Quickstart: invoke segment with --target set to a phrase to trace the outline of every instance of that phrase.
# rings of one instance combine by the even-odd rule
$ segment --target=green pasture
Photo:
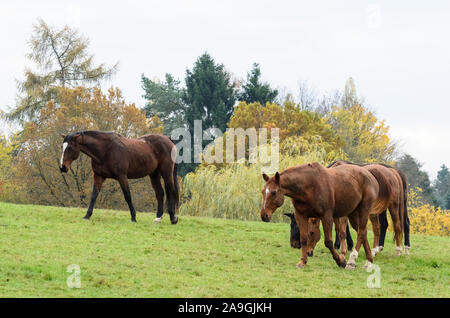
[[[350,271],[337,267],[321,240],[305,268],[299,270],[296,266],[301,252],[289,246],[289,225],[282,223],[269,223],[181,216],[178,225],[171,225],[167,214],[160,225],[153,224],[154,213],[137,213],[137,224],[131,223],[127,211],[95,210],[90,222],[82,220],[86,209],[8,204],[0,202],[0,297],[450,297],[450,238],[419,235],[412,235],[411,255],[395,257],[395,247],[392,241],[392,233],[388,233],[386,249],[375,257],[375,262],[380,268],[380,288],[367,288],[367,280],[370,274],[362,267],[366,257],[361,249],[356,270]],[[79,265],[81,288],[68,288],[67,281],[73,273],[66,272],[70,264]]]

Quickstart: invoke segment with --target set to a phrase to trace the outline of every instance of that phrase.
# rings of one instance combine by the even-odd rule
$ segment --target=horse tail
[[[178,164],[176,161],[177,158],[175,158],[174,166],[173,171],[173,180],[175,191],[175,208],[177,209],[179,205],[179,191],[178,176]],[[176,147],[174,142],[170,136],[169,135],[169,139],[173,144],[175,148],[175,152],[176,151]],[[178,153],[176,153],[176,157],[178,157]],[[174,150],[173,148],[172,150]]]
[[[396,168],[395,169],[401,177],[403,190],[403,202],[402,206],[403,210],[402,212],[403,218],[403,224],[405,236],[404,237],[404,245],[410,247],[410,239],[409,235],[410,231],[410,222],[408,212],[407,200],[408,191],[407,186],[408,188],[407,178],[405,174],[400,170]]]
[[[178,172],[178,163],[175,162],[174,164],[173,175],[173,179],[175,190],[175,208],[177,209],[179,205],[179,187],[177,174]]]
[[[392,193],[392,188],[390,184],[382,172],[375,168],[368,169],[377,181],[379,185],[379,188],[378,199],[386,200],[390,200],[389,199]]]

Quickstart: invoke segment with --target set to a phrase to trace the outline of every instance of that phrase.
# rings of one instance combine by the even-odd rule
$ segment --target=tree
[[[450,196],[450,173],[448,168],[443,164],[437,174],[437,177],[435,181],[433,186],[436,200],[438,204],[442,208],[450,208],[448,205],[450,202],[449,200]]]
[[[222,64],[216,64],[212,58],[208,53],[205,53],[197,59],[192,70],[187,69],[185,81],[186,85],[186,90],[183,95],[183,100],[186,104],[185,120],[189,128],[193,129],[194,120],[202,120],[203,129],[215,127],[225,131],[227,122],[228,122],[233,112],[233,107],[236,99],[236,95],[234,85],[231,81],[229,72],[228,74]]]
[[[147,117],[152,117],[156,115],[159,117],[164,124],[165,134],[170,135],[170,133],[174,128],[184,127],[185,105],[182,98],[183,98],[184,90],[180,86],[180,81],[173,78],[171,74],[165,73],[165,81],[161,82],[157,80],[151,80],[143,75],[141,77],[142,87],[146,93],[142,96],[148,101],[144,107]]]
[[[301,109],[306,110],[312,110],[317,108],[319,106],[317,105],[318,101],[317,94],[314,89],[310,87],[306,81],[301,80],[298,85],[299,91],[298,96],[299,102]]]
[[[233,108],[236,98],[236,94],[234,84],[231,80],[230,75],[225,69],[222,64],[216,64],[212,58],[208,53],[204,53],[196,61],[192,70],[187,69],[185,81],[186,87],[183,96],[183,101],[185,104],[185,123],[190,132],[192,138],[191,143],[194,144],[194,120],[202,120],[202,129],[217,128],[224,132],[227,124],[233,112]],[[198,164],[192,163],[182,163],[179,167],[179,171],[182,176],[195,169]],[[203,147],[210,141],[203,140]],[[191,162],[194,162],[193,153]]]
[[[419,187],[422,191],[422,196],[425,201],[430,204],[436,204],[428,173],[422,170],[422,164],[409,154],[405,154],[395,162],[395,166],[404,172],[407,177],[408,183],[410,187],[414,188]]]
[[[75,87],[81,85],[97,84],[103,80],[109,79],[117,70],[117,64],[112,67],[108,67],[103,64],[94,65],[93,56],[87,50],[90,40],[80,35],[77,31],[66,26],[61,29],[56,29],[49,26],[41,19],[34,25],[33,34],[29,43],[31,51],[25,56],[34,63],[35,72],[30,68],[25,68],[25,80],[18,83],[19,93],[16,106],[4,117],[11,121],[17,121],[23,124],[27,121],[36,119],[38,113],[51,99],[57,102],[59,87]]]
[[[92,185],[91,159],[83,154],[72,164],[68,174],[61,174],[59,170],[59,162],[61,155],[62,134],[66,134],[77,131],[90,130],[116,131],[126,137],[137,137],[154,131],[149,129],[147,120],[143,111],[137,108],[134,104],[126,103],[121,94],[120,90],[111,88],[105,95],[98,87],[91,90],[84,87],[70,88],[60,87],[58,93],[60,102],[58,106],[52,101],[48,102],[39,114],[38,123],[30,122],[26,124],[21,134],[17,136],[20,147],[17,157],[13,160],[16,173],[12,178],[24,184],[26,193],[21,193],[28,203],[51,205],[72,206],[87,206]],[[148,179],[139,179],[130,181],[133,191],[133,200],[140,211],[145,210],[156,209],[156,200],[149,194],[150,184]],[[105,208],[127,208],[120,188],[116,182],[105,182],[97,201],[99,205]]]
[[[363,163],[368,162],[388,162],[392,160],[395,148],[388,135],[389,127],[385,125],[384,121],[379,121],[375,115],[360,105],[357,104],[350,107],[338,106],[333,107],[333,111],[327,115],[326,120],[331,126],[336,135],[340,137],[344,145],[343,147],[344,151],[352,161]]]
[[[246,81],[243,85],[241,90],[238,94],[238,101],[244,101],[247,103],[259,102],[261,105],[265,106],[267,102],[273,103],[277,97],[279,91],[275,89],[271,89],[269,84],[261,82],[261,72],[259,64],[254,63],[251,71],[247,75]]]
[[[291,101],[286,101],[283,106],[273,103],[267,104],[264,106],[257,102],[248,104],[242,101],[237,105],[228,125],[231,128],[241,128],[245,129],[250,128],[276,127],[280,129],[279,133],[280,141],[291,136],[314,136],[318,135],[331,144],[338,147],[338,140],[332,131],[330,126],[326,125],[317,113],[307,110],[302,110],[299,105]]]
[[[348,109],[355,105],[359,105],[362,104],[362,100],[359,99],[356,92],[356,86],[352,77],[351,77],[347,80],[341,99],[341,105],[344,109]]]

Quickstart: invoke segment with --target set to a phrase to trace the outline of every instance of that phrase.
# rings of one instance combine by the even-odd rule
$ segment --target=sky
[[[17,92],[16,81],[23,79],[24,68],[32,64],[25,58],[33,26],[39,17],[55,27],[73,26],[90,39],[90,52],[94,53],[96,62],[112,65],[119,61],[119,72],[105,87],[114,86],[120,87],[127,101],[142,107],[145,103],[140,81],[141,73],[150,78],[163,78],[166,71],[183,81],[187,68],[191,68],[197,57],[206,51],[237,78],[244,78],[254,62],[260,63],[263,79],[275,87],[297,94],[299,81],[305,81],[319,93],[329,93],[343,88],[347,79],[353,77],[358,93],[375,112],[377,116],[389,125],[391,138],[397,142],[401,151],[409,153],[423,163],[423,167],[433,179],[442,164],[450,165],[450,108],[448,96],[450,91],[450,1],[286,1],[248,0],[206,1],[15,1],[0,1],[0,109],[5,110],[14,103]],[[2,123],[2,134],[10,129]]]

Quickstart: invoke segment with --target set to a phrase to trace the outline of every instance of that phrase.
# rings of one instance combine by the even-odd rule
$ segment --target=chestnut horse
[[[150,134],[135,138],[126,138],[115,132],[89,131],[82,131],[63,136],[62,153],[60,165],[61,172],[67,172],[72,162],[78,158],[81,151],[90,157],[93,171],[93,188],[89,207],[84,218],[88,220],[92,214],[96,200],[105,179],[110,178],[118,180],[129,208],[132,222],[136,222],[136,212],[132,202],[128,179],[135,179],[149,176],[158,202],[157,213],[154,223],[160,223],[163,214],[164,202],[164,192],[159,178],[163,177],[171,224],[177,224],[178,218],[175,214],[175,209],[178,204],[178,189],[176,156],[176,147],[168,137],[162,135]],[[172,151],[174,156],[172,160]]]
[[[312,163],[289,168],[269,178],[266,174],[262,174],[266,184],[262,190],[263,202],[260,213],[262,221],[269,222],[274,211],[284,203],[284,196],[290,197],[295,210],[294,215],[300,230],[300,241],[302,246],[306,246],[308,237],[308,218],[319,218],[322,222],[325,239],[325,245],[330,251],[337,265],[349,269],[355,268],[359,249],[363,244],[368,264],[373,263],[373,256],[367,238],[367,224],[370,211],[380,192],[384,193],[385,189],[380,189],[377,180],[367,169],[352,165],[344,165],[331,169],[326,169],[318,163]],[[333,247],[332,232],[333,222],[339,218],[347,216],[358,226],[358,235],[356,245],[347,263],[343,254],[339,254]],[[302,257],[296,267],[302,268],[307,264],[307,249],[302,249]]]
[[[317,243],[320,239],[320,219],[310,218],[308,225],[308,235],[307,252],[308,256],[313,256],[313,251]],[[300,232],[295,219],[294,213],[283,213],[291,219],[290,228],[290,244],[292,248],[301,248],[300,237]],[[346,230],[346,234],[347,250],[351,250],[353,247],[353,241],[350,232],[348,224],[347,223]],[[339,249],[340,245],[338,230],[336,227],[336,237],[334,245],[335,249]]]
[[[313,254],[314,249],[321,236],[320,231],[319,224],[320,226],[320,220],[316,218],[308,218],[308,238],[306,246],[302,246],[300,242],[300,232],[295,219],[294,213],[284,213],[284,215],[289,217],[291,221],[290,225],[291,229],[290,234],[290,244],[292,248],[307,248],[307,255],[311,257]]]
[[[369,216],[372,224],[374,235],[374,242],[372,250],[374,256],[383,249],[387,226],[386,211],[388,208],[394,225],[395,239],[397,245],[396,250],[397,255],[401,255],[402,251],[401,241],[404,232],[405,234],[405,254],[409,254],[410,247],[409,230],[409,219],[407,209],[407,184],[406,177],[402,171],[386,164],[357,164],[344,160],[339,160],[330,164],[327,168],[331,168],[347,164],[360,166],[365,168],[371,172],[377,179],[377,181],[387,183],[385,186],[389,192],[388,196],[384,198],[378,198]],[[341,220],[341,226],[348,226],[345,218]],[[342,234],[336,237],[339,240]]]

